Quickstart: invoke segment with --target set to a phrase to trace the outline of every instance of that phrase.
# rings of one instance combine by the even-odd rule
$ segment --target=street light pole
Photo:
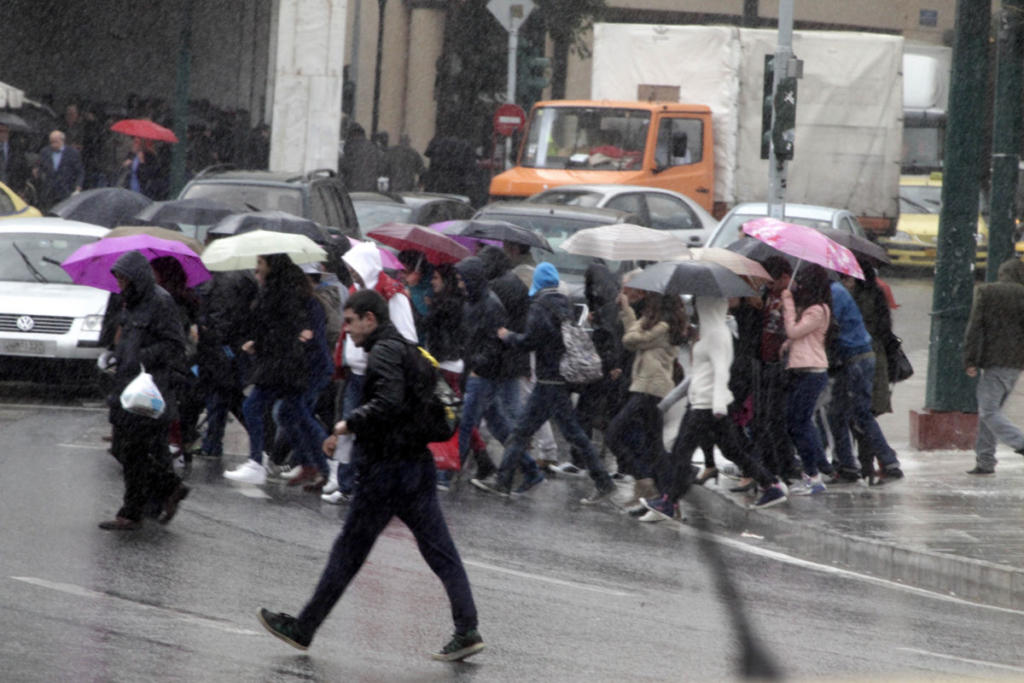
[[[934,290],[926,394],[926,408],[935,412],[976,413],[974,381],[967,377],[962,362],[963,337],[973,298],[978,202],[980,188],[979,165],[982,155],[985,104],[991,8],[991,0],[957,0],[948,121]]]
[[[777,96],[783,79],[795,75],[790,73],[794,60],[792,48],[792,42],[794,15],[794,0],[781,0],[779,7],[778,32],[778,41],[773,60],[773,96],[772,131],[776,131],[779,116],[778,105],[779,101]],[[768,213],[770,217],[781,220],[784,216],[785,196],[787,177],[786,161],[775,153],[776,137],[773,133],[769,158],[770,180],[770,195],[768,199]]]
[[[1024,9],[1024,0],[1003,0],[998,37],[998,49],[993,128],[992,169],[992,184],[986,281],[996,282],[999,265],[1014,254],[1015,203],[1021,136],[1021,103],[1022,61],[1024,54],[1021,29]]]
[[[387,0],[378,0],[379,13],[378,14],[378,24],[375,67],[374,74],[374,86],[371,129],[371,136],[378,132],[379,114],[379,106],[381,82],[381,73],[385,12]]]

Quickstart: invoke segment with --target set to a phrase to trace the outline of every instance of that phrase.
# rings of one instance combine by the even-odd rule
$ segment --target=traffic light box
[[[528,111],[534,103],[543,99],[543,90],[550,85],[550,58],[538,55],[521,53],[517,70],[516,89],[516,102]]]

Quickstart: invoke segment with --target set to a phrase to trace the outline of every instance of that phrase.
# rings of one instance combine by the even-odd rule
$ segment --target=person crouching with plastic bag
[[[170,295],[156,283],[150,264],[141,253],[134,251],[123,254],[110,270],[118,280],[124,303],[120,316],[120,330],[114,351],[116,366],[112,393],[108,396],[109,418],[113,428],[112,450],[123,466],[125,489],[123,504],[114,519],[100,523],[102,529],[120,531],[140,529],[147,503],[154,499],[162,506],[156,520],[162,524],[170,522],[189,490],[172,470],[167,443],[168,426],[178,415],[172,385],[174,372],[185,372],[185,339],[175,303]],[[163,410],[151,402],[147,410],[134,396],[123,397],[125,390],[143,372],[149,374],[164,403]]]

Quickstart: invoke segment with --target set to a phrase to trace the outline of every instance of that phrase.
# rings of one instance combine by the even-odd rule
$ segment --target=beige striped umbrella
[[[567,253],[613,260],[662,261],[685,259],[690,256],[690,251],[684,242],[670,232],[624,223],[620,223],[578,230],[558,246]]]

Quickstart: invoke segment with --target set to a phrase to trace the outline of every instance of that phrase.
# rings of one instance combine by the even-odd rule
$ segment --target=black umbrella
[[[327,243],[330,238],[329,232],[314,221],[281,211],[274,210],[257,212],[231,214],[223,218],[212,228],[208,231],[207,235],[224,236],[233,235],[260,229],[269,231],[303,235],[322,245]]]
[[[724,248],[763,264],[769,258],[773,256],[780,256],[786,259],[791,265],[795,265],[798,259],[774,248],[762,241],[749,236],[744,236],[724,247]]]
[[[456,234],[469,237],[482,238],[525,245],[531,247],[537,247],[552,252],[553,250],[546,238],[529,229],[504,221],[484,220],[473,219],[462,221],[452,221],[447,224],[446,231],[450,230],[449,234]]]
[[[689,294],[694,296],[731,297],[743,297],[757,295],[750,285],[737,275],[719,264],[708,261],[678,261],[658,263],[647,267],[629,281],[629,287],[669,295]]]
[[[208,198],[190,198],[156,202],[152,203],[137,214],[136,218],[152,223],[174,223],[190,225],[212,225],[218,223],[223,218],[236,212],[231,206]]]
[[[891,264],[891,260],[883,247],[867,239],[845,231],[832,228],[818,228],[820,232],[837,243],[849,249],[857,255],[865,256],[879,263],[886,264]]]
[[[122,188],[97,188],[74,194],[52,207],[50,214],[70,220],[74,220],[110,228],[120,225],[132,223],[135,215],[151,203],[150,199],[141,194]]]
[[[21,117],[9,111],[0,111],[0,124],[7,126],[13,132],[20,132],[25,133],[33,131],[31,125]]]

